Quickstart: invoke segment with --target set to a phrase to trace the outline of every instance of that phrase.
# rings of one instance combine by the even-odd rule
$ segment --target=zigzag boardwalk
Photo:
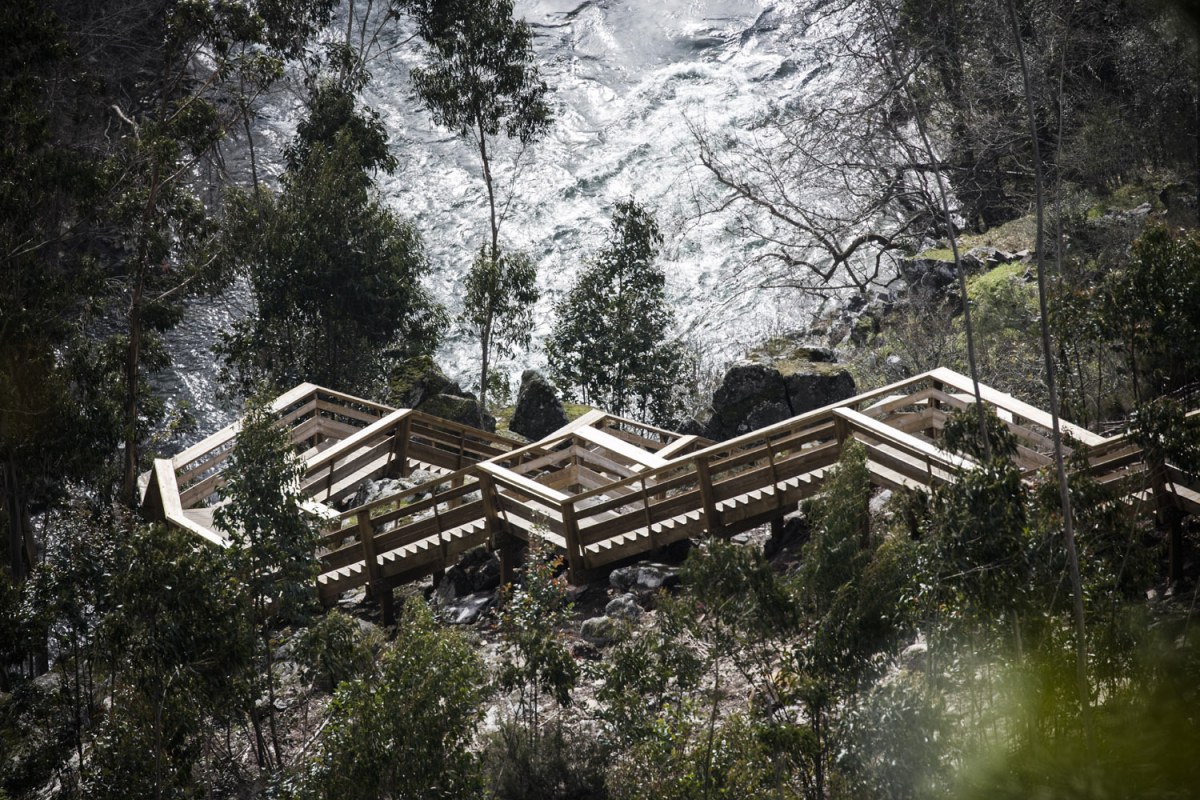
[[[407,409],[399,410],[304,383],[273,403],[307,463],[301,487],[305,510],[322,520],[320,597],[332,603],[341,592],[367,584],[382,598],[390,598],[390,587],[447,569],[465,551],[483,544],[498,548],[506,574],[518,540],[542,539],[564,554],[574,581],[626,558],[690,537],[731,534],[782,518],[802,500],[820,491],[824,476],[850,438],[864,444],[873,481],[882,487],[923,489],[948,481],[977,466],[971,459],[945,451],[937,444],[949,412],[973,403],[970,379],[940,368],[718,444],[593,411],[538,442],[521,447],[509,439]],[[147,515],[192,532],[212,544],[227,545],[227,536],[211,522],[225,465],[237,433],[236,423],[170,459],[156,460],[143,500]],[[1088,450],[1092,474],[1140,509],[1200,514],[1200,494],[1172,464],[1150,473],[1138,448],[1123,436],[1103,437],[1064,421],[1063,432]],[[982,396],[1019,440],[1016,462],[1027,476],[1050,464],[1049,414],[1003,393],[981,386]],[[367,479],[409,475],[415,468],[431,472],[437,478],[342,513],[335,509]]]

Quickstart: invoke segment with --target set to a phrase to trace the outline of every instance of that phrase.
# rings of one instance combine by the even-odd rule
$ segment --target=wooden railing
[[[507,537],[540,538],[564,553],[577,576],[632,555],[700,534],[731,534],[783,516],[801,500],[820,491],[826,473],[851,438],[863,443],[873,482],[890,487],[928,488],[951,482],[978,463],[937,445],[950,412],[971,406],[974,388],[966,377],[940,368],[717,444],[592,411],[541,441],[519,447],[510,440],[415,411],[397,410],[309,385],[298,387],[273,404],[307,458],[302,487],[309,509],[322,518],[320,594],[329,601],[351,586],[370,585],[389,598],[388,586],[446,568],[466,549]],[[151,490],[166,519],[211,541],[224,542],[221,533],[187,514],[216,491],[236,433],[235,424],[171,459],[156,462]],[[1065,422],[1061,427],[1076,445],[1087,447],[1090,469],[1097,479],[1133,499],[1146,497],[1148,473],[1141,449],[1124,436],[1102,437]],[[1051,464],[1050,415],[989,387],[980,387],[984,401],[997,411],[1018,442],[1017,462],[1027,474]],[[413,468],[431,469],[437,477],[344,512],[334,511],[366,478],[408,474]],[[1156,474],[1158,503],[1169,490],[1183,508],[1200,514],[1200,496],[1169,463]]]

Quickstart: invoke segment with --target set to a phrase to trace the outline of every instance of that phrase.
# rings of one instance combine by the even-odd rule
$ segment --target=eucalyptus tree
[[[247,673],[253,699],[248,712],[256,737],[259,765],[271,764],[261,723],[258,701],[264,691],[269,700],[267,716],[275,765],[282,765],[282,751],[276,723],[274,648],[270,633],[276,624],[302,621],[315,604],[317,529],[310,517],[301,509],[299,488],[304,464],[292,446],[286,431],[262,398],[253,398],[247,406],[220,493],[224,502],[215,513],[215,523],[229,535],[232,545],[227,556],[239,590],[247,624],[241,627],[253,636],[250,647],[256,668]]]
[[[579,275],[572,287],[556,308],[556,321],[547,342],[547,355],[554,380],[568,392],[580,394],[585,402],[599,404],[619,415],[631,414],[663,421],[673,412],[674,390],[683,367],[683,347],[669,336],[675,315],[665,297],[665,272],[655,263],[663,238],[653,214],[631,198],[616,203],[607,245]]]
[[[514,346],[526,347],[530,339],[534,323],[532,310],[540,295],[536,282],[536,267],[524,253],[494,252],[485,244],[480,250],[467,276],[463,320],[480,340],[480,414],[485,414],[490,366],[495,355],[510,356]]]
[[[429,267],[418,231],[382,203],[371,174],[397,168],[379,114],[360,105],[358,96],[368,77],[352,51],[339,49],[343,67],[310,78],[307,112],[285,154],[286,167],[277,196],[266,190],[234,194],[227,252],[236,268],[247,273],[258,310],[224,335],[219,349],[233,383],[245,390],[262,381],[281,387],[309,380],[347,391],[369,393],[396,360],[433,351],[445,325],[444,312],[420,282]]]
[[[522,150],[545,134],[552,120],[547,87],[534,60],[532,30],[526,21],[514,19],[512,0],[406,0],[430,56],[427,65],[412,69],[411,78],[415,91],[436,122],[475,145],[479,158],[489,211],[489,241],[471,267],[464,319],[479,338],[481,351],[480,406],[485,411],[491,354],[497,345],[502,349],[528,340],[528,310],[538,298],[527,257],[501,253],[500,230],[512,194],[498,208],[497,181],[494,171],[497,137],[515,140]]]

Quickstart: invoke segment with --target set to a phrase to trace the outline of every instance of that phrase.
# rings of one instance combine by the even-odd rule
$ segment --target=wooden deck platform
[[[884,487],[921,489],[952,481],[978,464],[938,446],[947,413],[973,401],[971,380],[950,370],[937,369],[718,444],[595,411],[590,412],[547,437],[529,445],[411,410],[394,408],[304,383],[272,403],[304,457],[303,508],[321,523],[319,595],[326,602],[366,583],[388,598],[392,586],[444,570],[468,550],[484,544],[504,550],[508,542],[538,538],[563,553],[575,579],[639,553],[700,535],[730,535],[785,516],[802,500],[820,492],[825,475],[851,438],[865,445],[872,482]],[[147,516],[191,532],[210,545],[228,546],[228,537],[213,524],[213,513],[238,428],[236,423],[171,458],[155,461],[143,502]],[[1166,502],[1186,513],[1200,514],[1200,490],[1171,466],[1155,488],[1139,448],[1122,436],[1104,437],[1065,422],[1061,426],[1074,445],[1088,447],[1090,469],[1099,481],[1119,488],[1126,500],[1157,510]],[[1027,477],[1051,463],[1050,415],[987,386],[981,394],[1020,442],[1015,461]],[[435,478],[347,511],[338,510],[367,479],[406,476],[420,468]]]

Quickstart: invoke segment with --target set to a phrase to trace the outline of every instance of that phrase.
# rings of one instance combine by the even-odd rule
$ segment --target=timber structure
[[[413,410],[398,409],[305,383],[277,398],[272,405],[303,457],[302,508],[320,521],[318,594],[328,604],[345,591],[367,585],[390,615],[391,587],[446,570],[466,551],[484,544],[500,551],[503,575],[510,577],[515,549],[524,541],[541,540],[563,554],[575,582],[620,561],[692,536],[732,534],[782,519],[804,499],[820,492],[824,478],[850,439],[863,443],[872,480],[877,486],[923,490],[950,481],[979,464],[938,444],[949,412],[972,405],[974,396],[971,380],[949,369],[937,369],[718,443],[592,410],[540,441],[527,444]],[[212,519],[238,429],[237,422],[169,459],[157,459],[146,478],[143,507],[148,517],[182,529],[215,546],[229,546],[229,536]],[[1171,464],[1148,465],[1141,448],[1123,435],[1105,437],[1062,420],[1061,428],[1070,448],[1085,447],[1090,473],[1126,501],[1160,514],[1200,514],[1200,489]],[[1027,477],[1053,463],[1049,413],[983,385],[980,396],[1018,439],[1017,464]],[[411,476],[420,469],[430,480],[342,511],[366,479]]]

